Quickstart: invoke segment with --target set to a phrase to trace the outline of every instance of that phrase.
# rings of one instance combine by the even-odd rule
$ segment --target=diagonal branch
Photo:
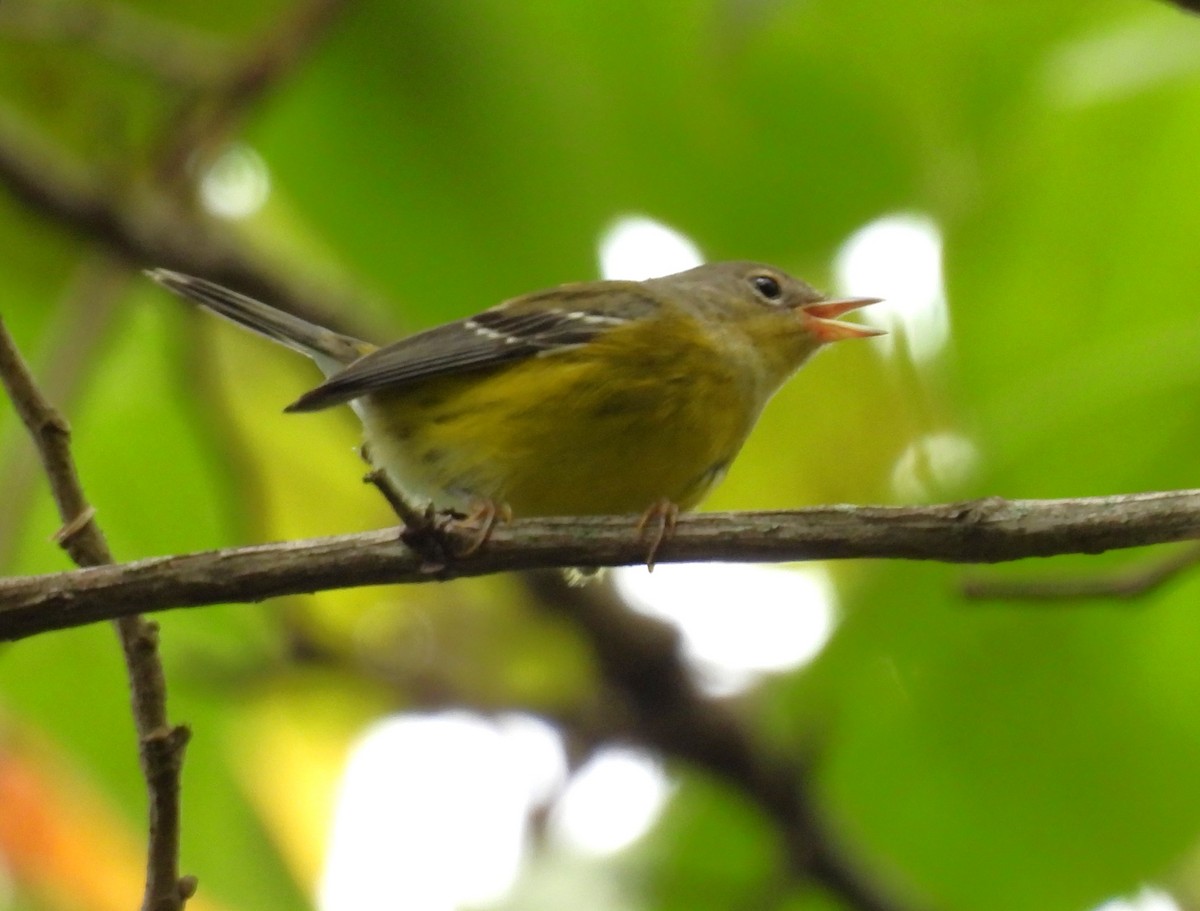
[[[256,601],[275,596],[366,585],[425,582],[506,571],[550,568],[637,565],[645,561],[645,544],[633,531],[635,519],[629,516],[527,519],[497,527],[481,551],[431,572],[420,555],[402,543],[395,529],[147,559],[127,564],[0,581],[0,640],[20,639],[41,632],[144,612],[220,603]],[[996,498],[923,507],[827,506],[787,512],[717,513],[681,517],[673,536],[658,550],[657,562],[713,561],[770,562],[860,558],[898,558],[963,563],[992,563],[1073,553],[1088,553],[1200,538],[1200,489],[1101,497],[1051,500],[1007,500]]]
[[[31,209],[85,239],[96,242],[118,258],[139,267],[149,264],[163,265],[208,276],[214,280],[276,304],[304,317],[336,328],[346,320],[338,316],[337,295],[311,287],[269,268],[261,258],[246,252],[244,245],[214,221],[192,212],[162,196],[136,204],[114,193],[110,184],[89,173],[88,169],[5,111],[0,111],[0,185]]]
[[[115,626],[123,648],[130,683],[140,758],[149,793],[150,834],[143,911],[179,911],[195,889],[194,878],[178,876],[179,824],[179,788],[183,754],[189,733],[186,727],[170,725],[166,711],[166,685],[157,649],[157,624],[130,613],[118,617]],[[68,424],[41,394],[5,326],[0,319],[0,379],[36,445],[64,526],[55,538],[79,566],[95,567],[113,563],[111,553],[85,496],[71,456]]]
[[[334,329],[348,329],[343,295],[292,271],[272,267],[265,256],[250,251],[227,227],[195,210],[187,163],[222,142],[247,111],[296,71],[351,0],[305,0],[276,22],[242,53],[228,56],[227,66],[185,97],[171,115],[150,161],[155,182],[147,186],[127,174],[125,180],[112,180],[112,175],[99,173],[38,133],[12,109],[0,108],[0,185],[33,211],[137,267],[161,265],[203,275]]]
[[[738,788],[773,821],[785,838],[791,870],[817,883],[858,911],[887,911],[895,906],[880,893],[875,883],[851,862],[815,804],[807,772],[799,763],[765,749],[731,707],[701,694],[693,684],[681,657],[677,632],[667,624],[632,612],[608,585],[572,586],[560,572],[528,573],[525,580],[540,606],[574,623],[591,645],[606,684],[629,717],[617,728],[628,728],[629,737],[664,755],[682,759]]]
[[[7,39],[70,47],[84,47],[121,65],[146,72],[162,82],[183,87],[205,87],[227,68],[229,52],[220,40],[205,36],[192,29],[172,24],[137,10],[130,4],[100,3],[89,0],[6,0],[0,7],[0,32]]]

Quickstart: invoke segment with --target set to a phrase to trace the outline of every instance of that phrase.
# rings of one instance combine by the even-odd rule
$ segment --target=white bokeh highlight
[[[673,789],[660,763],[645,751],[611,747],[598,750],[572,777],[549,817],[549,835],[563,846],[577,853],[595,856],[610,855],[626,848],[645,835],[659,817]]]
[[[630,215],[616,219],[602,234],[597,248],[601,275],[604,279],[642,280],[688,270],[703,263],[703,257],[697,245],[683,233],[647,217]]]
[[[813,659],[827,642],[834,628],[836,602],[833,583],[824,568],[814,565],[798,569],[740,564],[705,563],[661,565],[651,574],[641,567],[613,571],[614,584],[634,609],[674,624],[680,631],[684,656],[700,688],[713,695],[730,695],[754,685],[765,674],[793,670]]]
[[[1167,893],[1158,889],[1144,886],[1133,897],[1113,899],[1097,907],[1094,911],[1181,911],[1180,905]]]
[[[880,297],[884,300],[861,311],[863,322],[886,330],[889,334],[873,341],[873,347],[888,357],[897,352],[902,341],[914,362],[919,365],[930,363],[945,347],[950,336],[950,323],[943,278],[941,235],[934,220],[919,214],[890,214],[871,222],[853,233],[843,244],[836,255],[834,267],[839,294]]]
[[[199,198],[202,206],[210,215],[227,220],[235,220],[249,217],[261,209],[269,196],[271,183],[268,169],[262,157],[249,146],[237,144],[231,146],[215,159],[199,179]]]
[[[892,493],[900,502],[920,502],[939,498],[946,493],[965,488],[981,464],[980,454],[974,443],[964,436],[947,431],[920,436],[909,444],[894,465],[891,480]]]
[[[373,725],[352,750],[341,784],[317,904],[321,911],[453,911],[461,906],[496,901],[510,889],[518,873],[525,848],[530,808],[561,788],[567,766],[560,739],[551,727],[529,716],[508,715],[495,722],[464,713],[397,716]]]

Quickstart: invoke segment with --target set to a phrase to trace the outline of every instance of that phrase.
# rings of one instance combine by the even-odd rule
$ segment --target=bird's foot
[[[672,537],[675,531],[680,510],[678,505],[664,498],[651,505],[642,515],[637,524],[636,529],[639,539],[646,539],[648,543],[646,558],[646,564],[648,571],[652,572],[656,562],[656,558],[661,545]]]

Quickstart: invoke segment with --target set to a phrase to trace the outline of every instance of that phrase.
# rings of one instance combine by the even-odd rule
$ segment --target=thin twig
[[[516,570],[644,564],[644,546],[631,531],[636,519],[629,516],[526,519],[497,527],[484,546],[468,557],[452,559],[432,575],[423,556],[405,545],[394,529],[140,560],[133,563],[0,581],[0,641],[136,613],[219,603],[257,601],[281,595],[377,584],[424,582]],[[965,563],[993,563],[1074,553],[1089,553],[1200,538],[1200,489],[1101,497],[1054,500],[982,500],[922,507],[828,506],[787,512],[721,513],[683,516],[658,555],[659,563],[696,561],[787,562],[823,559],[893,558]],[[466,534],[451,522],[446,535]]]
[[[393,484],[383,469],[373,468],[363,478],[364,483],[370,484],[377,489],[406,528],[414,528],[427,524],[431,517],[427,511],[416,506]],[[369,463],[369,458],[364,445],[364,457]]]
[[[456,553],[468,554],[473,552],[472,545],[456,549],[451,527],[452,513],[438,513],[431,503],[422,508],[409,501],[408,497],[393,484],[383,468],[374,468],[362,479],[377,489],[403,524],[399,536],[404,544],[423,556],[423,572],[443,578],[444,570],[454,558]],[[370,463],[368,447],[364,444],[362,451],[363,458]]]
[[[149,840],[146,883],[142,911],[179,911],[195,889],[195,878],[179,876],[179,785],[184,750],[189,734],[187,727],[170,725],[166,711],[166,686],[157,648],[158,625],[133,613],[117,617],[115,625],[123,648],[130,685],[141,762],[149,795]],[[112,563],[112,556],[80,483],[70,451],[68,423],[41,394],[14,342],[0,318],[0,378],[21,419],[34,440],[64,525],[56,539],[79,566],[94,567]]]
[[[965,597],[982,600],[995,599],[1038,601],[1082,600],[1106,597],[1125,599],[1133,599],[1152,591],[1200,563],[1200,546],[1192,545],[1178,550],[1153,562],[1106,575],[1082,576],[1075,578],[1022,578],[1016,579],[973,577],[963,581],[962,592]]]

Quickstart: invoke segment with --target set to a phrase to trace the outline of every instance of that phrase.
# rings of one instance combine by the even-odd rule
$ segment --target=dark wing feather
[[[422,332],[365,355],[290,405],[287,411],[313,411],[339,404],[383,388],[396,388],[436,377],[483,369],[583,345],[604,332],[652,312],[657,303],[640,284],[629,282],[599,282],[570,286],[520,298],[471,317]]]

